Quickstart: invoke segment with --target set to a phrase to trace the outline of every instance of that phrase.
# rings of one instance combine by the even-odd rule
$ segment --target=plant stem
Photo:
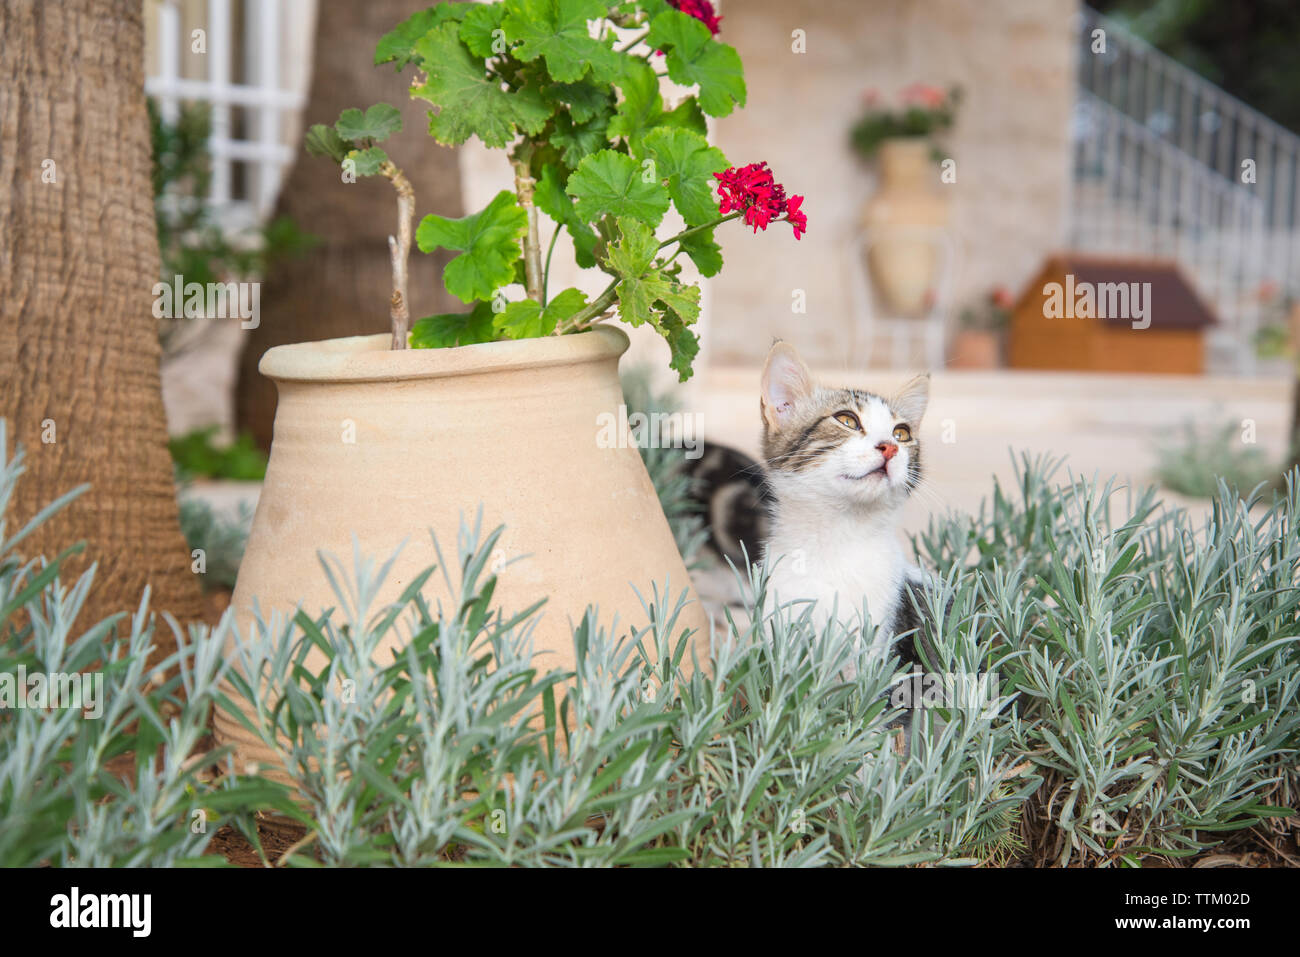
[[[541,305],[545,307],[548,300],[549,271],[550,271],[552,257],[560,231],[563,227],[557,224],[549,244],[544,267],[542,283],[542,294]]]
[[[407,292],[408,286],[408,266],[415,202],[413,188],[404,173],[389,160],[381,168],[381,172],[392,184],[398,196],[398,236],[388,236],[393,277],[393,289],[390,301],[390,315],[392,326],[391,350],[406,350],[410,318]]]
[[[616,290],[621,279],[615,278],[607,286],[598,297],[568,320],[557,326],[556,334],[563,334],[584,329],[593,320],[612,306],[616,298]],[[671,244],[693,235],[741,217],[744,212],[736,212],[719,218],[709,223],[689,228],[664,240],[657,248],[662,249]]]
[[[650,31],[651,30],[647,29],[639,35],[633,37],[628,43],[621,47],[617,48],[617,52],[625,52],[629,50],[647,37]]]
[[[604,312],[612,306],[616,297],[616,288],[621,280],[613,279],[598,297],[568,320],[557,326],[556,334],[562,334],[583,329],[597,316]]]
[[[724,223],[740,218],[744,212],[736,212],[722,217],[712,222],[689,228],[663,241],[658,248],[662,249],[674,242],[678,242],[683,239],[693,235],[713,228]]]
[[[534,190],[536,183],[531,175],[529,157],[525,156],[514,159],[516,190],[520,206],[527,212],[527,233],[524,239],[524,259],[527,295],[530,299],[544,304],[543,280],[538,225],[538,211],[534,201]]]

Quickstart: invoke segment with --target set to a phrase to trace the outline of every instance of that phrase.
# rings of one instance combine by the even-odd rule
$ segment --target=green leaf
[[[552,84],[543,88],[543,94],[549,99],[567,106],[573,119],[579,123],[585,123],[597,115],[606,111],[613,105],[613,97],[610,88],[586,82],[578,83]]]
[[[340,163],[346,156],[349,149],[349,144],[344,142],[333,127],[323,124],[314,124],[310,128],[305,138],[305,145],[308,152],[313,155],[326,156]]]
[[[688,327],[698,319],[700,291],[697,286],[680,283],[653,265],[659,244],[651,230],[636,220],[619,218],[618,227],[622,238],[610,247],[606,268],[621,280],[616,288],[620,318],[633,327],[649,323],[666,339],[673,354],[671,366],[678,371],[681,382],[690,377],[693,358],[698,352],[698,340]]]
[[[686,321],[671,308],[665,308],[654,325],[669,345],[671,354],[670,367],[677,371],[681,382],[687,381],[693,373],[693,362],[699,351],[699,339],[691,329]],[[687,286],[683,288],[696,291],[698,301],[698,287]]]
[[[746,98],[746,89],[740,57],[731,46],[714,40],[709,30],[702,22],[676,10],[668,10],[654,17],[647,41],[648,46],[664,51],[669,77],[683,86],[699,85],[699,103],[704,112],[716,117],[726,116],[738,105],[743,106]]]
[[[714,240],[714,229],[711,228],[685,237],[678,242],[682,250],[692,261],[702,277],[712,277],[721,271],[723,264],[720,246]]]
[[[569,287],[552,297],[546,308],[546,315],[557,325],[571,318],[587,306],[587,295],[579,289]]]
[[[412,95],[435,104],[440,110],[430,114],[429,133],[442,145],[458,145],[476,134],[488,147],[505,147],[521,129],[530,136],[539,133],[549,119],[551,110],[537,89],[526,87],[515,92],[504,90],[500,81],[487,75],[483,58],[474,56],[459,40],[457,23],[446,23],[424,36],[416,45],[416,51],[427,74],[427,82],[412,89]]]
[[[371,147],[364,150],[352,149],[346,157],[355,164],[355,173],[360,176],[368,176],[377,174],[384,163],[388,161],[388,157],[385,151],[379,147]]]
[[[568,112],[556,114],[555,121],[555,129],[548,141],[561,152],[561,159],[568,168],[574,168],[587,156],[592,154],[604,146],[607,141],[606,127],[609,119],[609,113],[598,114],[586,123],[576,123]]]
[[[628,5],[638,7],[645,14],[646,22],[652,21],[655,16],[664,11],[669,9],[673,9],[666,0],[639,0],[639,2]]]
[[[570,177],[566,190],[576,201],[576,214],[588,223],[606,216],[629,217],[648,223],[652,227],[659,224],[669,205],[669,194],[662,184],[652,177],[647,177],[641,165],[633,157],[610,150],[602,150],[585,158]]]
[[[607,265],[610,272],[620,279],[635,280],[649,269],[656,255],[659,244],[651,229],[635,219],[620,218],[617,223],[621,239],[610,246],[607,258]]]
[[[513,282],[516,264],[521,255],[519,241],[527,229],[527,213],[516,203],[512,193],[503,189],[481,212],[456,219],[427,214],[418,226],[416,238],[419,249],[427,253],[441,247],[463,253],[451,260],[444,271],[444,283],[448,291],[466,303],[478,300],[491,300],[497,289]]]
[[[634,154],[639,156],[642,137],[651,129],[658,125],[663,114],[658,78],[649,65],[639,60],[632,60],[626,67],[620,85],[623,97],[608,127],[607,133],[610,138],[624,137]]]
[[[496,40],[495,31],[502,29],[502,19],[504,15],[504,9],[500,3],[484,3],[482,4],[471,4],[463,19],[459,34],[460,39],[475,55],[486,58],[499,55],[505,52],[493,49]]]
[[[448,21],[459,21],[471,9],[468,5],[449,2],[443,2],[413,15],[380,39],[376,48],[374,64],[379,65],[394,61],[396,70],[400,71],[415,56],[415,44],[434,28]]]
[[[553,80],[564,83],[580,80],[589,69],[593,78],[599,82],[611,80],[617,75],[620,61],[609,44],[591,37],[587,21],[603,17],[608,13],[608,4],[600,0],[506,0],[503,24],[508,39],[519,44],[513,50],[513,56],[524,62],[531,62],[540,57],[544,59],[547,71]]]
[[[350,141],[372,140],[379,143],[402,129],[402,119],[398,108],[386,103],[378,103],[368,108],[363,115],[361,110],[354,108],[344,110],[335,125],[339,136]]]
[[[544,309],[536,301],[529,299],[509,304],[505,310],[495,316],[494,328],[497,333],[511,339],[537,338],[551,335],[559,323],[573,316],[588,304],[586,294],[575,288],[568,288],[553,298]]]
[[[598,234],[584,221],[578,217],[571,197],[566,193],[556,166],[548,166],[543,168],[534,196],[538,208],[553,220],[566,228],[574,244],[576,261],[581,268],[590,268],[596,265],[595,250],[600,241]]]
[[[541,305],[533,299],[527,299],[509,303],[503,311],[494,315],[493,326],[495,332],[512,339],[537,338],[551,334],[554,330],[554,324],[547,326]]]
[[[495,315],[489,302],[478,302],[470,313],[441,314],[421,318],[413,324],[410,336],[410,347],[415,348],[442,348],[491,341],[495,338],[494,321]]]
[[[673,202],[688,226],[697,226],[719,218],[719,206],[713,187],[716,181],[712,175],[728,167],[727,159],[719,149],[710,146],[704,137],[689,130],[670,128],[659,128],[648,133],[643,142],[645,153],[656,163],[656,173],[665,184]]]
[[[634,326],[649,322],[657,328],[661,326],[659,311],[665,309],[674,312],[684,325],[693,323],[698,317],[700,289],[696,286],[679,283],[667,277],[659,270],[650,270],[638,279],[625,279],[619,283],[618,292],[620,318]]]
[[[685,98],[671,111],[662,114],[659,120],[659,125],[692,130],[707,138],[708,132],[707,121],[697,99],[693,96]]]

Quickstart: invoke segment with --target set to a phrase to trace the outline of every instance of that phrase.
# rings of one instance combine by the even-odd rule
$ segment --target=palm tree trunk
[[[273,264],[264,284],[259,328],[249,331],[241,358],[236,399],[236,425],[251,432],[261,448],[269,448],[276,403],[275,386],[256,371],[264,351],[281,344],[384,332],[391,328],[390,304],[393,282],[388,236],[397,232],[398,208],[393,186],[382,177],[359,178],[353,183],[343,182],[337,165],[298,149],[298,158],[286,178],[277,203],[276,215],[286,215],[321,241],[308,255]],[[368,0],[364,3],[320,3],[311,84],[303,124],[333,123],[343,109],[387,102],[402,110],[404,132],[383,145],[414,186],[417,214],[461,215],[460,180],[456,151],[439,146],[426,136],[427,111],[409,97],[410,71],[400,76],[389,66],[372,66],[373,48],[380,37],[422,6],[406,0]],[[466,308],[445,293],[440,274],[449,256],[442,250],[435,256],[414,252],[409,267],[409,315],[414,319],[436,312],[460,311]]]
[[[21,524],[54,496],[84,482],[92,488],[23,545],[28,554],[53,554],[80,540],[88,545],[63,578],[98,561],[95,586],[80,620],[86,626],[110,613],[135,610],[145,584],[153,588],[151,607],[172,612],[183,622],[201,617],[200,587],[181,533],[159,378],[160,350],[151,294],[160,270],[150,179],[150,140],[143,86],[143,26],[140,0],[66,0],[60,3],[0,0],[0,411],[27,452],[27,473],[19,483],[10,519]],[[172,641],[165,626],[158,633],[161,654]]]

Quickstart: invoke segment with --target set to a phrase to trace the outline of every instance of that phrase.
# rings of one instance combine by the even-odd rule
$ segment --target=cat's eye
[[[853,413],[849,411],[840,411],[833,414],[833,418],[840,424],[855,431],[861,431],[861,424],[857,416]]]
[[[912,439],[912,432],[908,426],[901,423],[895,426],[892,434],[895,441],[902,443],[910,442]]]

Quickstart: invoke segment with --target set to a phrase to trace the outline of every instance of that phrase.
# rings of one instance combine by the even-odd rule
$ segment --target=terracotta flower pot
[[[946,225],[949,206],[937,187],[937,179],[928,138],[890,138],[882,143],[879,151],[880,187],[864,207],[862,221],[873,241],[867,258],[872,280],[889,310],[901,317],[922,315],[928,305],[927,296],[934,287],[940,251],[935,236],[926,233]]]
[[[949,368],[958,369],[987,369],[996,368],[1001,365],[1001,338],[997,331],[982,329],[961,329],[954,335],[949,348]]]
[[[461,515],[471,521],[482,502],[484,533],[504,524],[500,558],[516,561],[501,569],[493,603],[510,613],[546,598],[533,639],[541,667],[572,667],[571,624],[593,603],[607,626],[617,613],[621,633],[647,619],[633,586],[648,596],[650,583],[667,579],[674,596],[690,584],[685,568],[639,453],[630,440],[613,449],[602,438],[597,416],[617,413],[623,400],[617,367],[629,340],[621,330],[601,327],[584,334],[430,350],[388,351],[388,334],[280,346],[267,351],[258,368],[277,383],[279,400],[267,473],[232,601],[241,632],[251,623],[254,598],[265,617],[273,608],[291,612],[299,602],[313,615],[337,603],[317,558],[318,551],[336,554],[350,570],[353,534],[363,553],[383,561],[405,542],[379,601],[393,601],[416,574],[437,561],[429,531],[436,533],[445,555],[454,556]],[[242,759],[279,764],[235,719],[220,713],[215,724],[219,740],[234,743]],[[690,603],[678,624],[697,629],[695,649],[707,661],[708,625],[698,601]],[[436,573],[425,587],[431,606],[445,595],[445,585]]]

